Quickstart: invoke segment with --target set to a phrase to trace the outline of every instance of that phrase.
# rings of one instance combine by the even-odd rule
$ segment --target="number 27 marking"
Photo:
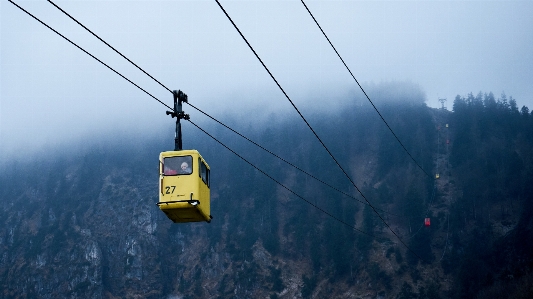
[[[167,194],[171,194],[174,193],[176,186],[167,186],[165,187],[166,191],[165,193]]]

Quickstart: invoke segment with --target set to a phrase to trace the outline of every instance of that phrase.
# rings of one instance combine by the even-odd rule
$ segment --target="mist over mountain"
[[[270,111],[269,117],[250,121],[238,110],[221,121],[332,187],[327,186],[256,147],[217,124],[192,118],[205,130],[283,185],[277,184],[188,123],[184,123],[184,146],[199,150],[211,167],[211,212],[214,218],[211,223],[173,224],[158,208],[158,153],[173,148],[173,127],[147,138],[117,138],[64,149],[60,151],[5,162],[0,173],[0,220],[0,264],[1,298],[395,298],[530,298],[533,264],[533,190],[533,116],[526,107],[518,108],[514,100],[483,93],[455,98],[452,111],[428,108],[424,103],[423,93],[404,85],[397,88],[406,92],[383,92],[383,98],[395,97],[400,100],[376,101],[382,114],[419,166],[410,158],[368,103],[356,101],[329,111],[306,110],[306,116],[317,133],[357,186],[351,184],[303,122],[289,112]],[[431,226],[424,226],[424,218],[431,218]],[[380,216],[366,203],[368,199]]]
[[[152,140],[154,135],[160,138],[168,138],[172,144],[173,129],[172,125],[174,121],[164,113],[168,108],[144,96],[125,94],[117,98],[113,98],[101,91],[99,103],[83,97],[61,103],[46,104],[48,99],[31,108],[30,112],[41,111],[37,118],[25,113],[24,100],[14,99],[3,104],[4,113],[0,130],[0,164],[8,160],[17,159],[21,152],[24,156],[35,154],[39,156],[67,148],[77,151],[95,145],[111,143],[124,144],[137,144]],[[261,127],[288,118],[292,119],[298,116],[290,103],[278,89],[244,87],[240,90],[220,94],[215,98],[206,99],[194,93],[188,93],[190,103],[215,117],[235,124],[237,128],[248,126]],[[335,114],[349,107],[370,107],[366,96],[358,89],[337,85],[333,87],[309,86],[305,89],[294,89],[288,90],[292,100],[306,116],[321,113]],[[426,99],[421,87],[409,82],[392,81],[365,84],[365,90],[378,107],[390,102],[404,102],[415,101],[422,104]],[[184,105],[185,112],[191,115],[193,121],[199,124],[212,122],[204,115],[188,105]],[[159,98],[172,107],[172,94],[166,93]],[[185,132],[185,142],[189,142],[188,136],[197,134],[193,132]],[[131,103],[123,101],[129,98]]]

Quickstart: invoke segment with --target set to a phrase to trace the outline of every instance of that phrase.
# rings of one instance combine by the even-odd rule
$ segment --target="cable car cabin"
[[[430,218],[425,218],[424,223],[424,225],[428,227],[429,225],[430,227]]]
[[[160,192],[158,206],[174,223],[193,222],[198,222],[203,221],[210,222],[212,218],[210,214],[210,168],[197,150],[181,150],[179,151],[170,151],[162,152],[159,157],[160,165],[160,178],[159,182]]]

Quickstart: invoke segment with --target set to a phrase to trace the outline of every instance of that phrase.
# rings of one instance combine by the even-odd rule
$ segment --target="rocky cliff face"
[[[410,296],[442,297],[454,293],[454,271],[443,271],[442,264],[453,250],[449,207],[461,196],[450,167],[446,169],[436,187],[413,165],[379,122],[365,114],[339,122],[326,120],[321,124],[326,141],[370,201],[380,208],[384,219],[411,249],[407,249],[375,215],[356,191],[331,164],[315,141],[305,137],[304,128],[297,139],[287,132],[297,127],[288,122],[273,129],[247,132],[254,138],[291,161],[338,188],[350,194],[353,198],[340,194],[276,160],[270,160],[234,141],[231,146],[299,195],[364,233],[353,230],[309,205],[207,139],[200,139],[196,145],[212,168],[212,223],[173,224],[155,205],[158,199],[157,146],[148,146],[139,152],[103,146],[74,156],[65,155],[10,165],[10,171],[3,170],[1,178],[0,274],[1,298],[349,298],[415,298]],[[386,112],[396,131],[421,165],[433,173],[437,163],[446,163],[447,155],[430,150],[437,146],[437,119],[427,107],[408,106]],[[432,225],[429,229],[422,226],[424,215],[432,215]],[[221,139],[234,140],[223,133]]]
[[[135,289],[140,287],[135,280],[150,280],[149,274],[154,267],[154,255],[146,254],[145,250],[155,250],[155,210],[149,205],[154,199],[146,196],[154,184],[142,178],[131,178],[117,172],[125,169],[107,168],[105,164],[93,174],[94,169],[81,170],[97,160],[87,161],[69,161],[67,168],[42,171],[42,167],[25,181],[18,181],[18,188],[8,188],[12,191],[2,199],[11,203],[2,210],[4,223],[2,243],[3,255],[1,267],[5,280],[4,294],[5,298],[27,296],[57,298],[62,296],[101,298],[109,288],[125,289],[128,285]],[[40,175],[45,182],[38,181]]]

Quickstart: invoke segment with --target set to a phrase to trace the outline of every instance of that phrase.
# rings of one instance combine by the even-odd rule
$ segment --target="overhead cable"
[[[414,162],[418,167],[420,169],[429,177],[433,179],[433,176],[432,176],[426,172],[410,153],[403,144],[386,121],[382,115],[372,101],[361,85],[355,77],[347,65],[326,34],[313,15],[303,0],[300,0],[312,18],[335,52],[350,74],[361,90],[368,100],[380,117],[389,130],[404,150],[408,155]]]
[[[295,195],[308,203],[319,210],[332,218],[353,229],[369,236],[374,237],[374,236],[359,229],[339,219],[323,209],[307,200],[290,189],[282,184],[250,162],[222,143],[217,139],[198,126],[193,122],[189,120],[192,124],[198,128],[216,141],[249,164],[284,188]],[[36,17],[17,4],[10,0],[7,0],[29,15],[54,32],[59,35],[82,51],[113,71],[114,72],[155,99],[168,108],[173,109],[168,106],[152,95],[138,85],[133,82],[121,74],[87,51],[79,46],[63,35]],[[199,110],[198,108],[194,107],[195,109]]]
[[[405,244],[402,240],[390,227],[376,210],[376,208],[372,205],[370,203],[354,183],[319,137],[293,103],[285,92],[253,49],[225,11],[218,1],[216,1],[246,42],[276,83],[311,130],[332,158],[352,183],[357,190],[366,201],[368,204],[380,218],[394,235],[399,239],[402,244],[418,257],[421,258]],[[99,59],[94,56],[60,33],[39,19],[11,0],[7,0],[11,3],[51,30],[75,46],[79,49],[111,70],[115,73],[135,86],[169,109],[173,110],[172,108],[127,78]],[[283,185],[282,186],[305,201],[314,206],[314,205]],[[337,220],[337,218],[318,207],[317,208]],[[366,234],[368,233],[361,231],[354,227],[346,223],[344,224],[347,225],[354,229]],[[258,170],[266,175],[270,178],[274,179],[259,169]],[[159,83],[167,89],[166,87],[156,80]],[[148,75],[153,79],[155,80],[152,76]],[[120,54],[125,58],[127,57]],[[338,220],[340,221],[344,223],[342,220]]]
[[[276,154],[259,144],[233,129],[200,109],[189,103],[188,104],[193,108],[226,128],[251,143],[268,153],[308,176],[334,190],[363,204],[368,205],[368,203],[363,201],[356,198],[351,195],[344,192],[311,174],[300,168],[292,163],[288,161]],[[385,213],[395,216],[401,216],[378,208],[380,210]]]
[[[290,103],[300,116],[324,148],[340,169],[352,184],[365,200],[375,213],[387,227],[398,239],[403,245],[418,257],[421,259],[423,259],[410,248],[404,242],[398,235],[383,218],[377,211],[375,207],[371,204],[354,182],[338,161],[317,134],[284,90],[264,63],[248,41],[237,26],[223,7],[220,3],[219,0],[215,0],[228,19],[257,58],[274,81]]]
[[[294,195],[333,219],[346,226],[354,230],[374,238],[376,238],[376,236],[361,230],[350,224],[336,217],[332,214],[315,204],[305,198],[289,188],[255,165],[246,159],[230,148],[213,136],[189,119],[188,121],[196,127],[215,141],[231,152],[258,171],[269,178],[277,184]]]
[[[188,104],[192,107],[235,133],[257,146],[264,150],[273,155],[284,162],[297,169],[316,180],[335,190],[364,204],[369,204],[367,203],[355,198],[352,196],[334,187],[310,174],[289,162],[280,157],[258,144],[249,139],[221,122],[193,105],[189,103]],[[117,53],[144,73],[164,88],[171,92],[173,91],[170,89],[128,58],[119,51],[104,40],[60,7],[50,0],[46,0],[62,12],[102,42]],[[399,216],[381,209],[380,210],[391,215]]]

